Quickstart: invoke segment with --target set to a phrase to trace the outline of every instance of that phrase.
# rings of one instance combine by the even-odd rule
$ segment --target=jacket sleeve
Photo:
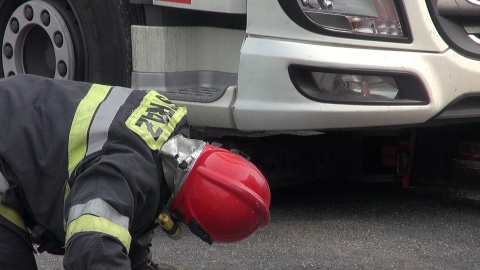
[[[93,232],[80,232],[72,236],[67,243],[66,251],[63,262],[64,268],[69,270],[82,269],[131,269],[129,258],[124,248],[117,240],[106,234]]]
[[[125,176],[128,172],[125,164],[121,162],[122,156],[118,154],[114,155],[103,155],[98,158],[78,175],[66,200],[65,207],[66,229],[66,247],[64,259],[64,269],[131,269],[131,264],[128,256],[131,242],[130,228],[132,219],[135,213],[136,199]]]

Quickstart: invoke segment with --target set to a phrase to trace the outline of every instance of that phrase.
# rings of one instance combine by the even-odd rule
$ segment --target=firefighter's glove
[[[57,255],[64,255],[65,251],[64,247],[55,237],[52,233],[41,226],[37,224],[32,231],[31,235],[33,243],[38,244],[37,252],[41,253],[46,252],[50,254]]]

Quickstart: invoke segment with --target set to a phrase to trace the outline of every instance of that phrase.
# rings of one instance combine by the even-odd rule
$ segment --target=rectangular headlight
[[[330,30],[354,33],[363,33],[367,34],[400,37],[404,36],[402,27],[397,9],[393,0],[297,0],[304,14],[312,21],[319,26]]]

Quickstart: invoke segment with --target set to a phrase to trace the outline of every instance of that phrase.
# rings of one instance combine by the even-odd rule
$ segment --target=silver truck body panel
[[[239,73],[237,85],[232,85],[219,100],[208,103],[185,102],[179,99],[176,103],[186,105],[193,114],[190,118],[192,125],[237,129],[242,131],[313,130],[394,126],[401,125],[422,124],[439,115],[447,106],[460,97],[472,94],[480,94],[480,61],[464,56],[449,48],[437,31],[424,1],[405,0],[404,5],[412,38],[411,42],[392,42],[360,39],[314,33],[304,29],[291,20],[280,6],[278,0],[265,0],[259,1],[247,0],[247,32],[228,29],[186,27],[182,28],[166,27],[133,27],[134,73],[134,87],[153,86],[140,79],[144,73],[159,73],[192,70],[208,70]],[[338,103],[315,101],[300,93],[292,82],[288,70],[291,65],[350,71],[357,70],[410,74],[419,79],[425,88],[429,101],[427,105],[383,105]],[[480,117],[480,114],[470,113],[458,117]]]

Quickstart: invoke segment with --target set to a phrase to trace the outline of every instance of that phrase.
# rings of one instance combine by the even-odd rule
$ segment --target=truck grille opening
[[[444,40],[448,44],[457,52],[468,57],[476,58],[480,58],[480,1],[473,0],[461,1],[438,1],[428,0],[427,3],[433,21],[437,29]]]

